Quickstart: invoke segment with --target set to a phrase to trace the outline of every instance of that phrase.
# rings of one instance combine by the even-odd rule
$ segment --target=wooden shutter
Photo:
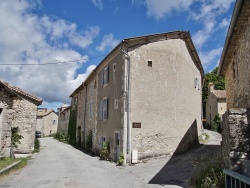
[[[103,101],[101,99],[100,104],[100,120],[103,120]]]

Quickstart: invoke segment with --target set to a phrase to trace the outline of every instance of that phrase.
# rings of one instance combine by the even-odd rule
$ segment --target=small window
[[[199,80],[200,79],[196,78],[194,80],[194,87],[198,90],[200,90],[200,85]]]
[[[108,98],[104,98],[104,99],[100,101],[100,120],[104,120],[108,119]]]
[[[152,67],[152,61],[148,61],[148,66],[151,67]]]
[[[118,109],[118,99],[115,99],[114,104],[114,109]]]
[[[101,85],[104,86],[108,84],[109,80],[109,66],[106,66],[101,73]]]
[[[116,63],[114,63],[113,66],[113,72],[117,71],[116,70]]]
[[[53,120],[53,125],[56,125],[56,120]]]

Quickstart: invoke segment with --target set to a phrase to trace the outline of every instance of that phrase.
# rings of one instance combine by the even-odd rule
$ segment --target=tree
[[[211,126],[211,130],[214,131],[219,132],[220,134],[221,130],[221,125],[220,127],[221,120],[219,114],[216,114],[214,118]]]
[[[213,71],[205,74],[204,83],[202,91],[202,97],[203,111],[204,115],[205,113],[206,103],[208,95],[208,85],[211,81],[213,83],[216,90],[225,90],[225,79],[222,77],[217,75],[218,67],[216,67]]]

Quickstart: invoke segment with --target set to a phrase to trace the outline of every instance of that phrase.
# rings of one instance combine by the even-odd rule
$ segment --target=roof
[[[23,98],[24,97],[30,100],[36,104],[37,105],[43,104],[42,103],[42,98],[39,97],[35,95],[29,93],[25,91],[20,88],[13,86],[8,83],[4,81],[0,80],[0,87],[4,88],[7,92],[11,94],[11,96],[16,96],[20,98]]]
[[[230,24],[225,42],[222,54],[219,65],[218,71],[218,75],[224,75],[225,71],[230,59],[231,59],[234,54],[237,42],[242,33],[243,31],[244,33],[244,27],[248,24],[246,24],[250,16],[250,1],[248,0],[237,0],[234,9]]]
[[[53,110],[41,109],[43,110],[39,109],[41,110],[38,110],[37,115],[38,117],[42,117],[48,115],[53,112],[56,114],[57,113]]]
[[[226,90],[216,90],[212,91],[215,96],[219,99],[226,99]]]
[[[158,40],[180,39],[184,40],[188,49],[190,53],[190,55],[196,66],[199,71],[200,71],[202,79],[203,84],[204,72],[199,56],[193,43],[189,32],[185,31],[172,31],[170,32],[160,33],[134,37],[130,38],[126,38],[121,41],[101,62],[100,63],[90,74],[85,80],[70,96],[71,97],[81,89],[89,78],[90,78],[92,74],[95,74],[97,69],[110,57],[115,53],[115,51],[119,49],[120,47],[122,50],[126,43],[126,48],[134,47],[135,43],[139,45],[145,44],[157,41]]]
[[[71,106],[69,106],[67,107],[60,112],[60,113],[64,113],[66,111],[71,109]]]

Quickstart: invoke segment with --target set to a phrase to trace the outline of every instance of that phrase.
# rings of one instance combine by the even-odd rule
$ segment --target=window
[[[94,90],[94,84],[92,83],[90,87],[91,87],[90,90],[90,95],[93,96]]]
[[[117,71],[116,70],[116,63],[114,63],[113,66],[113,72]]]
[[[148,66],[151,67],[152,67],[152,61],[148,61]]]
[[[76,105],[77,103],[77,97],[74,97],[74,103],[72,104]]]
[[[93,115],[92,108],[92,101],[90,104],[90,110],[89,115],[91,119],[92,117],[92,113]]]
[[[118,99],[115,99],[114,105],[114,109],[118,109]]]
[[[104,99],[100,101],[100,120],[104,120],[108,119],[108,98],[104,98]]]
[[[199,80],[200,79],[196,78],[194,80],[194,87],[198,90],[200,90],[200,85]]]
[[[53,125],[56,125],[56,120],[53,120]]]
[[[104,86],[108,84],[109,80],[109,66],[106,66],[101,73],[101,85]]]

